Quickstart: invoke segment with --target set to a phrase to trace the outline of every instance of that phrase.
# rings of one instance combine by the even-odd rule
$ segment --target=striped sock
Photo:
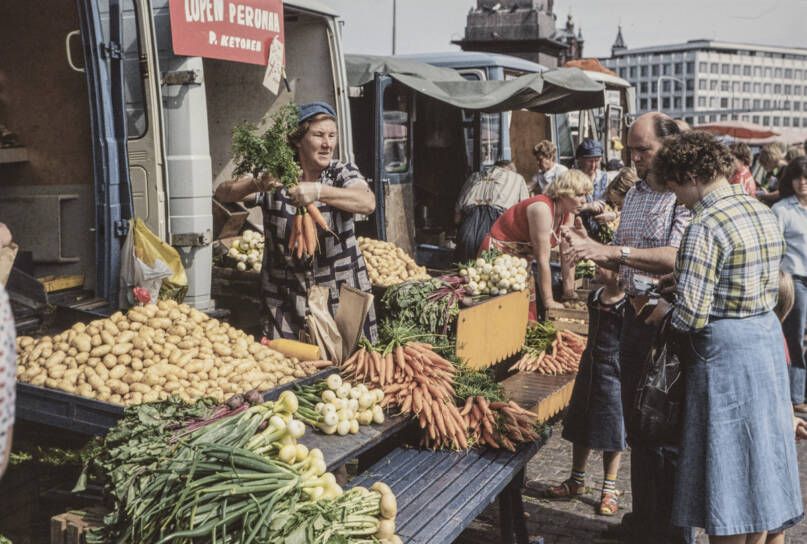
[[[616,478],[616,474],[607,474],[603,482],[603,487],[602,489],[603,493],[609,492],[607,493],[615,494],[616,489],[615,482]]]
[[[583,486],[585,479],[585,472],[579,472],[575,470],[571,470],[571,480],[578,486]]]

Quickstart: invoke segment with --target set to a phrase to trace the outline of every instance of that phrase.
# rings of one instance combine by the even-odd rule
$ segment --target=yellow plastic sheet
[[[172,298],[181,302],[187,292],[188,286],[187,276],[177,250],[159,238],[138,218],[134,218],[134,255],[148,266],[153,267],[157,259],[165,262],[174,274],[164,279],[160,291],[160,298]]]

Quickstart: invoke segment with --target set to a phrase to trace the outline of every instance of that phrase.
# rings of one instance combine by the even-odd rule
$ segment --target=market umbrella
[[[759,140],[779,136],[779,133],[763,126],[747,122],[737,121],[722,121],[718,122],[697,125],[692,128],[695,130],[703,130],[718,135],[732,136],[735,140]]]

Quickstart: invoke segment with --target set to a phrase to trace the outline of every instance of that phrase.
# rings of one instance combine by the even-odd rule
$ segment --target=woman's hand
[[[573,291],[565,291],[562,296],[562,300],[567,301],[573,301],[578,300],[578,296],[576,291],[572,290]]]
[[[606,211],[608,212],[603,212],[595,216],[594,219],[598,224],[606,224],[611,222],[615,220],[618,216],[617,212],[611,211]]]
[[[552,300],[544,301],[543,304],[546,309],[563,309],[565,308],[563,304],[554,300],[555,299],[550,299]]]
[[[582,208],[582,211],[588,211],[592,212],[596,214],[601,214],[605,209],[605,202],[601,200],[597,200],[585,204]]]
[[[304,207],[315,202],[320,200],[322,189],[322,184],[318,182],[301,182],[297,185],[290,188],[287,192],[292,202],[299,207]]]
[[[276,178],[271,174],[266,172],[261,172],[255,179],[254,177],[254,182],[260,192],[266,192],[275,190],[283,186],[281,181]]]
[[[649,302],[642,307],[637,314],[637,317],[644,320],[647,325],[658,327],[661,323],[664,317],[670,308],[670,304],[664,299],[652,299],[657,301],[654,305]]]
[[[659,278],[658,289],[662,295],[671,294],[675,291],[677,285],[673,273],[669,273]]]

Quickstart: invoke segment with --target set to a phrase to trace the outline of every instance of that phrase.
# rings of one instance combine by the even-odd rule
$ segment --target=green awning
[[[465,110],[496,112],[524,109],[544,113],[557,113],[601,107],[604,103],[603,85],[587,77],[584,72],[576,68],[563,68],[539,73],[527,74],[511,80],[501,81],[467,81],[456,70],[437,67],[416,61],[391,57],[360,55],[345,55],[349,82],[351,86],[361,86],[373,81],[376,73],[386,75],[422,94]]]

